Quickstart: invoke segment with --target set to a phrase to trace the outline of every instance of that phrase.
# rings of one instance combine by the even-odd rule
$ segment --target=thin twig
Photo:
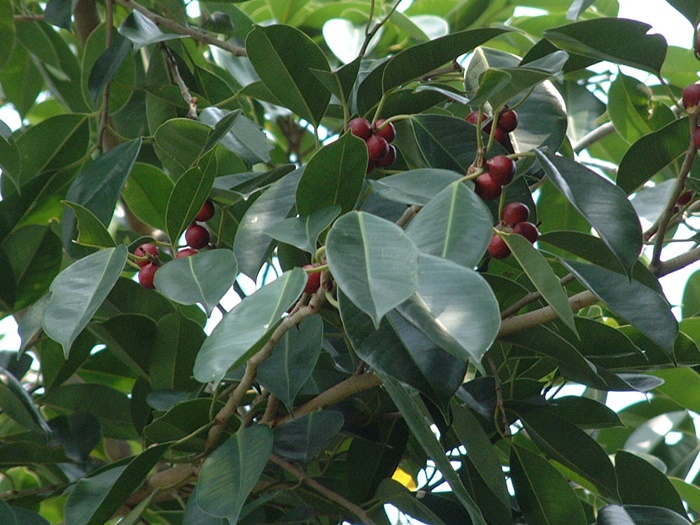
[[[105,148],[103,143],[109,122],[109,103],[111,82],[108,82],[104,87],[102,95],[102,107],[99,128],[97,146],[102,154]],[[110,49],[113,43],[113,37],[112,33],[113,29],[113,0],[106,0],[105,4],[106,18],[105,22],[106,32],[106,49]]]
[[[496,410],[502,416],[503,431],[502,436],[506,438],[510,437],[510,429],[504,405],[502,386],[497,367],[490,354],[487,353],[486,356],[493,374],[495,383],[496,403],[497,403]],[[497,424],[495,428],[498,428]]]
[[[531,303],[542,298],[542,294],[538,291],[534,291],[529,293],[521,299],[501,312],[501,320],[510,317],[515,314],[521,309]],[[576,279],[571,273],[559,279],[561,286],[565,286]]]
[[[408,224],[413,218],[423,207],[419,205],[412,205],[407,208],[403,214],[396,222],[397,225],[402,228],[405,228]]]
[[[179,88],[182,96],[188,107],[188,111],[186,117],[193,120],[197,120],[197,112],[198,100],[196,97],[192,97],[188,87],[180,74],[177,62],[174,56],[166,44],[161,44],[161,48],[167,59],[172,75],[173,79]]]
[[[234,45],[226,41],[220,40],[200,30],[188,26],[184,26],[172,20],[156,14],[143,6],[132,0],[115,0],[123,6],[137,11],[156,24],[178,34],[184,35],[206,44],[221,48],[237,56],[247,56],[246,48]]]
[[[612,122],[607,122],[593,130],[580,139],[576,144],[572,145],[573,151],[578,154],[579,153],[602,138],[615,132],[615,128]]]

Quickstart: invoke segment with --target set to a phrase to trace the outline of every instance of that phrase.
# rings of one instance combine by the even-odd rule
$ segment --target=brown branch
[[[139,12],[158,26],[163,27],[177,34],[188,36],[197,41],[223,49],[237,56],[247,56],[246,49],[232,44],[226,41],[220,40],[203,31],[187,26],[182,25],[172,20],[154,13],[143,6],[132,0],[115,0],[123,6]]]
[[[278,465],[291,474],[303,483],[313,489],[327,499],[345,508],[359,519],[361,524],[368,525],[376,525],[376,522],[369,516],[365,510],[351,502],[339,494],[322,485],[308,475],[303,471],[275,454],[270,455],[270,461]]]
[[[193,120],[197,120],[197,113],[198,99],[191,95],[188,87],[181,76],[177,62],[174,56],[168,47],[163,44],[161,48],[167,60],[173,79],[179,88],[182,96],[188,106],[188,111],[186,117]]]
[[[125,503],[125,506],[132,507],[137,505],[155,491],[160,492],[171,492],[188,483],[196,479],[199,474],[200,468],[196,465],[189,463],[183,463],[155,473],[151,476],[146,478],[145,484],[137,491],[131,495]]]
[[[542,298],[542,294],[538,291],[534,291],[529,293],[521,299],[501,312],[501,320],[510,317],[516,313],[521,309],[531,303]],[[572,273],[560,278],[560,285],[565,286],[574,280],[575,278]]]

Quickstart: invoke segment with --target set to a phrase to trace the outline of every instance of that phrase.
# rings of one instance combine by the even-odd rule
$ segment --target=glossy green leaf
[[[209,316],[220,300],[231,287],[238,272],[237,263],[232,251],[225,249],[215,249],[202,252],[192,256],[172,260],[162,266],[156,274],[155,285],[158,291],[173,301],[183,304],[201,304]]]
[[[313,371],[320,355],[323,341],[323,323],[320,316],[312,316],[301,323],[296,330],[288,330],[275,348],[271,356],[258,367],[257,379],[270,393],[280,399],[291,412],[295,397]]]
[[[593,482],[603,494],[615,497],[617,493],[617,481],[614,467],[605,452],[595,440],[582,430],[556,415],[540,408],[531,407],[527,409],[522,408],[517,410],[518,414],[530,437],[548,456],[554,459]]]
[[[417,394],[410,391],[390,376],[383,374],[379,374],[382,379],[383,385],[403,416],[416,439],[429,457],[433,460],[452,490],[457,499],[468,513],[474,525],[486,525],[484,518],[476,503],[469,494],[462,483],[457,473],[452,466],[441,445],[435,436],[428,422],[423,414],[425,409],[423,402]]]
[[[48,336],[63,345],[64,356],[68,357],[72,343],[87,325],[116,282],[124,267],[127,257],[127,250],[124,244],[120,246],[99,251],[76,262],[61,272],[54,280],[50,288],[51,297],[44,311],[42,324]]]
[[[19,381],[14,375],[4,368],[0,367],[0,401],[2,404],[3,412],[23,427],[29,430],[41,432],[45,434],[50,434],[50,429],[42,415],[27,392]]]
[[[694,272],[688,279],[685,284],[681,304],[682,319],[690,318],[700,314],[700,272]]]
[[[614,504],[606,506],[599,510],[597,525],[656,525],[662,523],[665,525],[691,525],[691,522],[684,517],[671,510],[663,508],[634,505],[625,505],[623,506]]]
[[[197,165],[186,171],[177,180],[169,197],[166,212],[166,220],[167,230],[171,243],[175,244],[181,235],[193,221],[205,202],[211,190],[215,177],[215,171],[205,166]]]
[[[158,320],[156,337],[148,374],[153,390],[170,389],[185,391],[190,391],[197,387],[197,383],[192,377],[192,370],[198,351],[206,337],[201,325],[189,319],[178,313],[169,313]]]
[[[72,209],[76,216],[78,233],[77,242],[84,246],[102,248],[116,247],[114,240],[105,226],[96,216],[92,211],[77,203],[64,201],[64,204]]]
[[[274,244],[273,238],[265,233],[268,227],[288,217],[294,208],[296,187],[302,174],[302,170],[296,170],[283,177],[266,189],[264,193],[247,209],[237,229],[233,245],[233,250],[239,264],[239,270],[254,280],[263,264],[271,254]]]
[[[343,214],[354,208],[362,189],[367,170],[368,156],[366,142],[347,131],[337,140],[319,149],[308,162],[297,187],[296,196],[296,206],[300,215],[307,216],[318,210],[335,205],[339,205]]]
[[[137,374],[147,377],[157,331],[156,324],[152,319],[139,314],[126,313],[114,316],[101,323],[91,325],[91,331],[108,346],[109,352]]]
[[[482,199],[463,183],[457,182],[451,184],[432,199],[410,223],[406,229],[406,234],[417,246],[421,252],[443,258],[469,268],[475,267],[483,256],[492,236],[493,219],[490,211]]]
[[[321,49],[307,36],[301,31],[290,26],[279,25],[257,26],[246,37],[246,47],[249,58],[265,87],[284,105],[303,118],[315,125],[320,122],[330,99],[330,93],[323,86],[311,70],[330,71],[330,67]]]
[[[53,418],[48,422],[52,432],[51,436],[52,441],[60,443],[67,456],[74,461],[87,461],[89,456],[93,449],[99,445],[102,439],[102,430],[99,421],[93,415],[84,413],[77,413],[70,416],[60,416]]]
[[[616,18],[601,18],[577,22],[545,31],[543,36],[562,49],[575,53],[641,69],[659,75],[666,55],[667,45],[665,38],[657,34],[647,34],[652,27],[648,24],[635,20]],[[635,46],[629,46],[630,42],[634,42]]]
[[[523,447],[513,445],[511,449],[510,462],[512,481],[516,491],[516,496],[520,507],[529,523],[533,525],[553,525],[563,523],[569,523],[579,525],[584,525],[588,523],[580,502],[569,482],[551,465],[544,459]]]
[[[295,418],[284,424],[275,427],[273,431],[274,442],[273,447],[273,452],[291,461],[306,464],[313,460],[336,435],[341,429],[344,423],[343,415],[339,411],[329,410],[314,412]]]
[[[21,170],[21,165],[20,152],[15,140],[11,137],[7,138],[0,136],[0,168],[2,171],[2,176],[10,179],[17,189],[19,189]]]
[[[148,164],[135,163],[130,175],[125,184],[122,195],[130,210],[141,220],[147,224],[164,231],[166,230],[166,214],[168,201],[174,186],[172,179],[160,169]]]
[[[133,43],[136,50],[148,45],[173,39],[178,39],[185,38],[185,35],[173,33],[163,33],[155,23],[137,11],[132,11],[120,26],[118,30],[120,34],[127,38]]]
[[[670,309],[668,302],[663,295],[634,280],[630,281],[623,275],[603,268],[583,263],[566,260],[561,260],[583,284],[603,301],[616,313],[628,322],[637,328],[669,354],[673,352],[674,342],[678,335],[678,324]]]
[[[184,513],[182,525],[230,525],[230,522],[224,518],[217,518],[205,513],[197,503],[197,486],[195,486],[187,502],[187,506]]]
[[[249,166],[259,163],[270,161],[270,151],[273,147],[260,126],[250,119],[243,115],[239,111],[227,112],[214,107],[204,108],[198,117],[200,121],[214,127],[214,131],[210,137],[208,144],[212,146],[218,143],[238,156]]]
[[[688,121],[685,117],[673,121],[661,128],[643,136],[628,149],[621,161],[617,173],[617,183],[627,194],[631,193],[641,186],[669,164],[685,153],[688,146],[688,136],[689,132]]]
[[[267,425],[254,425],[240,430],[223,443],[207,458],[202,466],[198,482],[196,500],[197,504],[208,514],[215,517],[225,518],[231,523],[236,523],[246,499],[256,483],[267,463],[273,447],[273,434]]]
[[[164,167],[174,179],[178,179],[184,173],[195,165],[212,146],[208,142],[214,131],[209,125],[188,118],[173,118],[162,123],[157,129],[154,136],[155,141],[154,148]]]
[[[449,185],[463,177],[458,172],[448,170],[425,168],[406,171],[377,180],[368,180],[372,191],[386,199],[404,204],[412,204],[425,205],[440,192]]]
[[[0,500],[0,518],[2,522],[8,525],[20,525],[14,511],[10,505],[5,502]]]
[[[280,321],[282,314],[288,310],[301,295],[307,280],[306,274],[302,269],[298,268],[285,273],[246,298],[227,313],[201,347],[194,366],[194,377],[201,382],[219,382],[229,369],[243,363],[253,353],[268,339]]]
[[[94,64],[90,72],[88,80],[88,90],[93,100],[96,101],[106,86],[112,81],[122,65],[131,51],[132,46],[131,41],[118,34],[113,36],[112,45],[103,52]]]
[[[312,70],[319,80],[328,90],[339,99],[347,101],[351,94],[351,91],[357,79],[359,70],[361,66],[362,57],[358,57],[354,60],[330,72],[319,70]]]
[[[568,297],[557,276],[542,254],[532,246],[530,242],[521,235],[513,234],[501,234],[518,262],[534,285],[548,304],[553,308],[561,320],[576,334],[576,329],[573,312],[568,302]]]
[[[418,251],[415,245],[406,235],[402,229],[395,224],[365,212],[349,212],[336,221],[327,237],[327,257],[331,272],[338,286],[358,307],[372,318],[374,325],[378,328],[382,317],[390,310],[411,296],[418,286]]]
[[[385,503],[389,503],[404,513],[424,523],[429,523],[433,525],[446,525],[446,523],[430,510],[427,506],[422,503],[421,499],[398,482],[392,479],[384,479],[380,484],[376,493],[376,497],[380,499]]]
[[[114,467],[99,473],[93,476],[80,479],[73,488],[66,502],[65,513],[66,521],[76,525],[95,525],[106,523],[109,519],[124,503],[134,490],[140,486],[148,473],[160,459],[167,447],[162,445],[148,449],[125,465]]]
[[[690,23],[693,27],[697,27],[700,22],[700,7],[692,0],[665,0],[669,4],[684,16]]]
[[[14,46],[15,46],[15,26],[13,18],[13,9],[11,0],[0,0],[0,66],[3,66],[9,59]]]
[[[313,255],[318,249],[317,242],[320,234],[329,227],[341,211],[339,204],[319,209],[313,212],[306,217],[293,217],[273,224],[267,228],[266,233],[277,240],[294,246]]]
[[[595,229],[601,238],[619,260],[622,266],[629,275],[642,250],[642,235],[640,222],[634,209],[622,190],[606,179],[572,160],[536,151],[539,161],[548,177]]]
[[[621,501],[626,504],[632,504],[662,507],[669,509],[681,514],[685,513],[683,502],[675,489],[665,474],[660,471],[650,463],[642,458],[630,452],[619,450],[615,456],[615,468],[618,479]]]
[[[676,403],[681,407],[694,411],[696,408],[700,408],[700,396],[695,388],[700,385],[700,376],[693,370],[688,368],[681,367],[672,369],[655,371],[654,375],[664,380],[664,384],[658,387],[658,391]]]
[[[415,293],[398,307],[398,311],[437,345],[452,355],[465,362],[472,358],[478,367],[482,357],[494,341],[500,326],[500,316],[498,304],[491,288],[479,273],[441,258],[421,253],[419,260],[419,282]]]

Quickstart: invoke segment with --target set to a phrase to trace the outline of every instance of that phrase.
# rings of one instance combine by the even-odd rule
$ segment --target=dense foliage
[[[671,47],[643,23],[619,18],[616,0],[421,0],[397,4],[380,0],[252,0],[193,3],[176,0],[0,0],[0,83],[4,104],[11,104],[23,120],[16,131],[0,121],[0,314],[18,320],[22,348],[0,354],[0,523],[7,524],[126,524],[390,523],[399,514],[429,524],[685,524],[700,519],[700,483],[691,473],[700,448],[691,413],[700,413],[700,275],[689,279],[678,321],[657,280],[700,260],[693,218],[699,211],[698,103],[684,87],[698,80],[696,49]],[[646,392],[648,400],[615,412],[605,405],[610,392]],[[696,0],[668,0],[696,28],[700,22]]]

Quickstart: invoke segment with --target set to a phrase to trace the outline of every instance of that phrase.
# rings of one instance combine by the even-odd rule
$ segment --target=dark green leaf
[[[210,148],[209,143],[210,137],[215,133],[211,126],[191,119],[183,118],[173,118],[161,124],[155,132],[154,137],[155,141],[154,148],[164,167],[174,179],[178,179],[184,173],[195,165]]]
[[[314,255],[318,249],[317,242],[320,234],[329,227],[341,211],[340,206],[336,205],[316,210],[306,217],[294,217],[272,224],[266,231],[267,234],[279,241],[289,244],[309,253]]]
[[[88,82],[88,89],[93,101],[97,101],[104,88],[112,81],[130,52],[131,52],[132,44],[130,40],[116,33],[113,37],[112,45],[104,51],[102,55],[97,59],[90,72]]]
[[[2,176],[10,179],[17,189],[19,189],[21,170],[21,166],[20,151],[15,140],[11,137],[7,138],[0,136],[0,168],[2,171]]]
[[[694,28],[697,27],[700,22],[700,6],[698,6],[694,0],[665,0],[669,4],[684,16]]]
[[[340,412],[332,410],[314,412],[295,418],[284,424],[275,427],[273,431],[274,442],[273,447],[273,452],[291,461],[306,464],[315,458],[341,429],[344,422],[343,416]]]
[[[67,456],[74,461],[86,461],[94,448],[98,446],[102,438],[102,430],[99,421],[92,414],[79,412],[68,416],[59,416],[50,420],[48,423],[51,428],[52,432],[51,438],[59,443],[63,448]]]
[[[387,503],[389,503],[397,508],[403,513],[408,515],[424,523],[429,523],[432,525],[447,525],[426,506],[422,503],[420,498],[396,481],[392,479],[384,479],[380,484],[376,493],[376,497]]]
[[[210,107],[204,109],[199,116],[199,121],[216,128],[209,140],[208,146],[212,146],[217,143],[239,156],[246,165],[251,166],[258,163],[270,161],[270,151],[274,148],[258,124],[237,111],[226,113],[218,108]]]
[[[406,171],[377,180],[369,180],[371,190],[386,199],[404,204],[412,204],[425,205],[441,191],[449,185],[463,177],[459,173],[449,170],[425,168]]]
[[[9,59],[14,46],[16,45],[15,40],[15,27],[13,15],[14,14],[11,0],[0,0],[0,66],[3,66]]]
[[[632,505],[608,505],[599,510],[597,525],[657,525],[662,523],[665,525],[691,525],[691,522],[684,517],[668,509],[656,507],[651,507]]]
[[[154,22],[147,18],[138,11],[133,11],[124,21],[118,29],[119,33],[127,38],[133,43],[136,50],[148,45],[159,42],[175,39],[185,38],[185,35],[170,33],[163,33]]]
[[[64,204],[72,209],[76,217],[78,234],[77,243],[84,246],[100,248],[108,248],[117,246],[106,227],[97,217],[94,213],[82,205],[64,200]]]
[[[3,408],[3,412],[26,429],[43,433],[48,434],[50,429],[41,413],[38,409],[34,402],[17,378],[16,378],[4,368],[0,368],[0,404]]]
[[[207,164],[194,166],[186,171],[182,175],[176,182],[168,201],[166,212],[166,218],[167,232],[172,244],[176,244],[180,236],[193,221],[205,202],[211,190],[215,177],[215,171],[208,168]]]
[[[148,164],[136,163],[123,189],[122,195],[129,208],[139,219],[155,228],[166,231],[166,214],[168,201],[174,186],[172,179],[160,169]]]

